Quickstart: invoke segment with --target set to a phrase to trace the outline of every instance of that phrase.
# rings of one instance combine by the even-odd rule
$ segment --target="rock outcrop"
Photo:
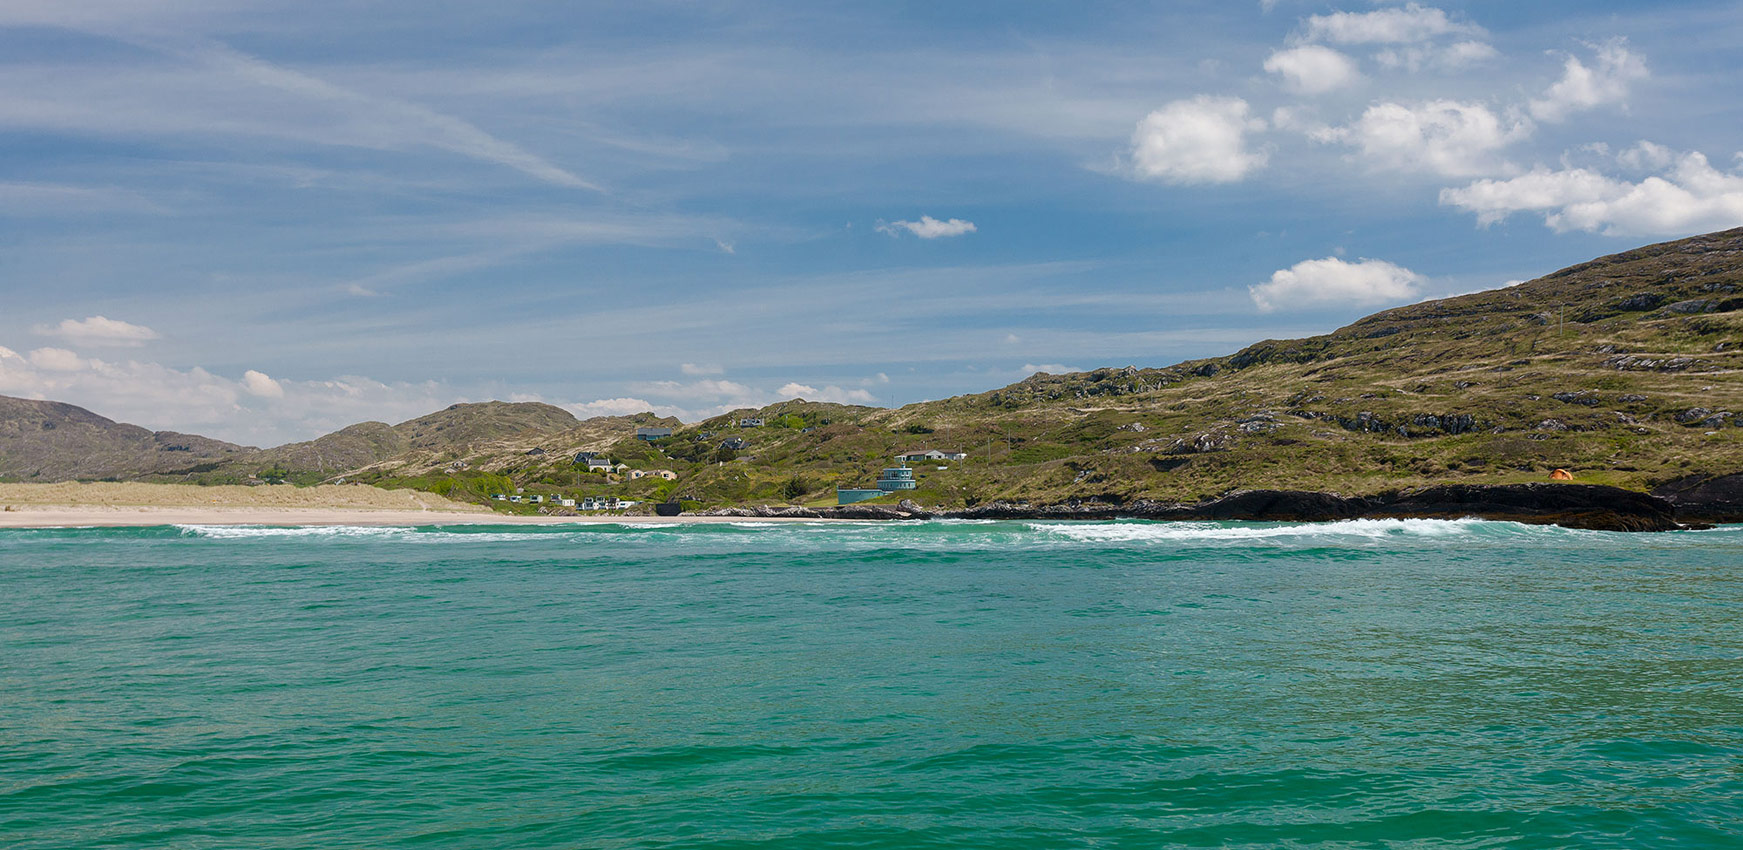
[[[1680,529],[1671,503],[1657,496],[1600,485],[1535,483],[1503,485],[1446,485],[1366,497],[1345,497],[1334,494],[1305,491],[1257,490],[1242,491],[1202,503],[1187,505],[1140,501],[1121,506],[1102,504],[1036,506],[996,503],[937,514],[942,517],[988,519],[1079,519],[1232,520],[1309,522],[1372,518],[1476,518],[1609,531],[1660,531]],[[1743,476],[1737,476],[1738,506],[1743,509]]]
[[[1692,476],[1670,481],[1653,489],[1652,494],[1671,502],[1678,518],[1709,523],[1732,523],[1743,522],[1743,472],[1720,476]]]

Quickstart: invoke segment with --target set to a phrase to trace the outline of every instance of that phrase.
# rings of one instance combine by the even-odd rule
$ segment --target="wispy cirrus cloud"
[[[159,333],[148,327],[98,315],[81,320],[67,319],[55,325],[37,325],[33,331],[40,335],[57,337],[77,345],[92,346],[136,347],[161,338]]]

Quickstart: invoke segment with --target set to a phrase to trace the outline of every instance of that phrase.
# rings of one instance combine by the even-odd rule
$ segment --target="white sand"
[[[504,515],[476,505],[458,503],[430,493],[352,485],[299,488],[287,485],[202,487],[191,485],[127,483],[63,483],[55,484],[0,484],[0,528],[187,525],[369,526],[411,526],[461,524],[548,525],[586,523],[638,523],[743,522],[744,518],[624,516],[533,517]],[[783,520],[758,518],[758,522]]]

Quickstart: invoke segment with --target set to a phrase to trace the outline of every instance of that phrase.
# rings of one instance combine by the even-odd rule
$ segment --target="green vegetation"
[[[1359,495],[1435,483],[1505,483],[1543,480],[1556,468],[1570,469],[1578,480],[1644,489],[1681,477],[1743,471],[1743,229],[1604,257],[1518,286],[1383,311],[1322,337],[1261,341],[1231,355],[1158,368],[1109,368],[1067,375],[1040,374],[1000,389],[889,410],[798,401],[730,412],[690,426],[647,414],[580,421],[545,405],[462,405],[396,426],[365,422],[315,441],[251,454],[227,444],[198,445],[173,473],[147,472],[159,480],[221,481],[270,472],[297,483],[336,479],[423,489],[475,502],[510,489],[661,501],[675,496],[710,506],[765,501],[832,503],[834,487],[869,486],[898,451],[923,448],[969,452],[965,461],[915,465],[918,490],[885,498],[964,507],[997,499],[1052,504],[1074,500],[1198,500],[1249,487],[1299,488]],[[590,473],[574,459],[578,451],[598,452],[640,470],[670,469],[679,481]],[[19,403],[18,433],[41,441],[43,407]],[[633,440],[635,426],[673,426],[674,435],[651,442]],[[0,474],[30,481],[40,467],[0,467]],[[738,418],[763,417],[767,427],[740,429]],[[741,451],[721,446],[731,437],[745,441]]]

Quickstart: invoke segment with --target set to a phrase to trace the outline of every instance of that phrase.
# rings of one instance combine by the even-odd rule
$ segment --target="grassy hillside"
[[[823,499],[834,485],[868,484],[896,452],[914,447],[970,451],[967,462],[919,465],[921,503],[954,506],[993,500],[1198,500],[1245,487],[1279,487],[1362,493],[1437,483],[1498,483],[1544,480],[1553,469],[1568,468],[1578,480],[1642,489],[1687,475],[1743,471],[1743,229],[1638,249],[1587,263],[1518,286],[1387,310],[1327,335],[1301,340],[1261,342],[1228,356],[1157,369],[1106,369],[1068,375],[1038,375],[1003,389],[884,411],[847,409],[825,428],[759,428],[737,432],[749,444],[734,461],[690,468],[685,489],[708,503],[780,499],[796,477],[805,489],[801,501]],[[675,457],[704,432],[721,430],[715,421],[684,429],[663,449]]]
[[[1194,501],[1252,487],[1307,489],[1357,495],[1438,483],[1508,483],[1544,480],[1555,469],[1569,469],[1577,480],[1643,489],[1677,479],[1743,470],[1743,229],[1646,247],[1592,261],[1517,286],[1387,310],[1320,337],[1262,341],[1230,355],[1160,368],[1111,368],[1067,375],[1040,374],[1002,389],[888,409],[793,401],[685,425],[648,414],[577,421],[562,409],[534,404],[459,405],[396,426],[366,422],[311,442],[251,453],[210,448],[224,462],[181,480],[221,481],[274,476],[304,483],[341,480],[415,487],[480,502],[505,489],[649,499],[683,496],[708,504],[832,501],[835,486],[869,485],[900,450],[968,451],[968,460],[914,465],[922,487],[909,495],[924,504],[956,508],[991,501]],[[673,470],[678,481],[588,471],[575,455],[595,451],[638,470]],[[650,443],[633,440],[636,426],[672,425],[675,435]],[[127,474],[168,479],[163,469],[135,464]],[[740,429],[738,420],[755,416],[767,425]],[[2,447],[32,442],[14,434]]]

